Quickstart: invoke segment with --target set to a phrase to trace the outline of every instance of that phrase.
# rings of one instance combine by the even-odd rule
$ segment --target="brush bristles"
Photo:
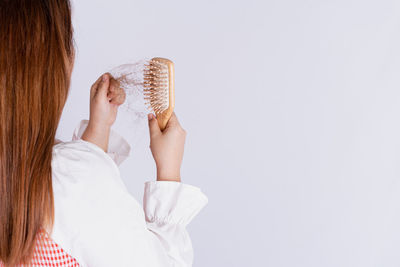
[[[147,106],[154,110],[155,114],[161,113],[169,108],[169,76],[168,65],[154,60],[150,60],[148,64],[145,65],[144,72],[144,97]]]

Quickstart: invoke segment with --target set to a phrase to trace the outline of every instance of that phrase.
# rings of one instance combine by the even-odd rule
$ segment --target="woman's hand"
[[[97,145],[107,152],[108,147],[109,135],[112,124],[115,122],[119,105],[123,104],[126,96],[123,89],[119,87],[119,83],[108,73],[105,73],[92,85],[90,93],[90,114],[89,123],[85,131],[82,136],[82,139],[88,141]]]
[[[148,114],[150,134],[150,148],[157,167],[157,181],[173,181],[180,182],[180,169],[182,162],[184,150],[184,146],[186,135],[186,131],[181,127],[174,111],[167,124],[165,129],[161,132],[157,120],[153,114]]]
[[[109,73],[105,73],[92,85],[90,95],[90,118],[88,123],[95,127],[99,126],[100,128],[109,127],[115,122],[117,113],[118,107],[121,104],[125,101],[125,94],[124,90],[119,87],[119,82],[114,79]]]

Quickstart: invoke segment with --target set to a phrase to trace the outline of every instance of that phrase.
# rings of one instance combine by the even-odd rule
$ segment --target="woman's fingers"
[[[166,126],[166,128],[182,128],[176,115],[175,112],[173,112]]]
[[[124,103],[126,96],[125,92],[120,86],[119,82],[113,78],[111,78],[110,82],[110,86],[109,90],[108,95],[107,95],[111,103],[118,105],[120,105]]]
[[[107,97],[108,91],[110,84],[110,74],[108,73],[104,73],[106,74],[103,74],[102,78],[98,86],[98,87],[96,95],[101,96],[99,97],[105,98]]]
[[[172,126],[175,125],[179,125],[179,122],[177,117],[175,113],[176,112],[173,112],[170,118],[168,123]]]
[[[99,95],[102,97],[107,97],[108,88],[109,86],[110,74],[106,73],[104,74],[98,78],[98,80],[92,85],[90,94],[92,99]]]
[[[125,101],[126,96],[125,92],[120,86],[119,82],[115,79],[108,73],[106,73],[101,76],[98,79],[92,86],[91,88],[90,95],[91,99],[98,95],[98,96],[106,98],[111,103],[116,105],[120,105],[124,103]]]

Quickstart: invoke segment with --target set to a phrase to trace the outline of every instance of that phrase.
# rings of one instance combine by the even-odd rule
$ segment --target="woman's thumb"
[[[102,78],[97,90],[97,94],[102,96],[103,97],[107,97],[108,90],[110,82],[110,78],[108,74],[109,73],[104,73],[106,74],[103,74]]]
[[[150,136],[161,133],[161,131],[159,127],[158,122],[154,114],[150,113],[148,115],[148,120],[149,126]]]

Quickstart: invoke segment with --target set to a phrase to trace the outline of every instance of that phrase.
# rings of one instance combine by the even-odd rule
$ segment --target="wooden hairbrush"
[[[174,65],[172,61],[168,59],[156,57],[148,61],[144,67],[144,73],[143,90],[145,102],[154,112],[156,116],[160,129],[164,130],[174,110]]]

